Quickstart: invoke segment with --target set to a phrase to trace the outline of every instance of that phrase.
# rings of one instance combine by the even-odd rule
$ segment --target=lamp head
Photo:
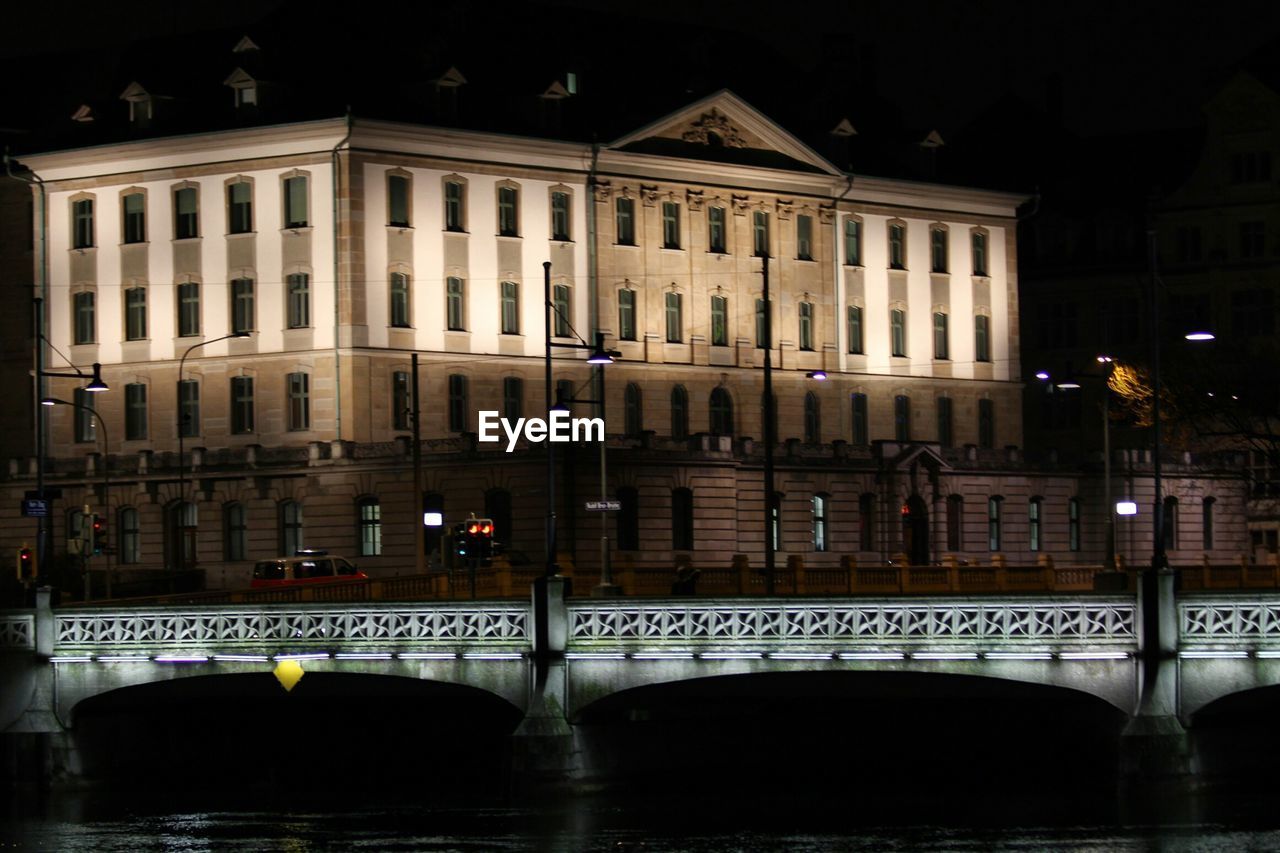
[[[1185,335],[1186,340],[1195,342],[1212,341],[1216,339],[1215,335],[1211,332],[1201,330],[1203,331],[1194,331],[1190,332]]]
[[[1035,373],[1035,378],[1042,381],[1046,381],[1050,378],[1050,374],[1047,371],[1041,370]]]
[[[97,393],[109,390],[109,386],[101,379],[101,367],[100,363],[93,363],[93,372],[91,381],[85,386],[84,390],[88,392]]]
[[[825,381],[828,377],[827,372],[821,370],[807,372],[806,377],[818,381]]]

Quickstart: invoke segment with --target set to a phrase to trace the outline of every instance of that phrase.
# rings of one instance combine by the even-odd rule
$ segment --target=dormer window
[[[135,81],[121,94],[120,98],[129,104],[129,117],[131,125],[140,130],[149,127],[154,119],[155,97]]]
[[[258,106],[260,97],[259,82],[241,68],[237,68],[223,83],[233,90],[234,105],[237,110],[241,110]]]
[[[257,104],[257,89],[256,85],[248,85],[250,86],[238,87],[235,90],[235,104],[237,108],[255,105]]]

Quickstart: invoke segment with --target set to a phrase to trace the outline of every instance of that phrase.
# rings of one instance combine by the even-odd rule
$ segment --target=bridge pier
[[[529,700],[525,717],[511,737],[510,786],[513,796],[534,799],[572,790],[583,777],[583,753],[573,726],[567,720],[567,671],[565,652],[568,636],[568,617],[565,605],[566,579],[557,576],[538,578],[533,585],[533,651],[530,669]]]

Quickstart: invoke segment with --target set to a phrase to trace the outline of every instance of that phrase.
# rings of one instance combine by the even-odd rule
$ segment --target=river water
[[[0,837],[0,850],[39,850],[72,853],[135,853],[142,850],[207,851],[309,851],[332,850],[399,851],[676,851],[691,853],[727,853],[733,851],[1052,851],[1099,853],[1118,851],[1280,851],[1280,816],[1275,815],[1272,797],[1230,795],[1209,804],[1195,820],[1168,814],[1156,822],[1135,822],[1078,800],[1014,804],[1007,809],[963,791],[947,806],[864,808],[855,802],[800,805],[763,800],[733,803],[704,802],[687,790],[667,799],[639,804],[619,798],[579,797],[538,806],[403,804],[364,807],[316,802],[276,803],[257,809],[228,796],[202,795],[205,808],[193,808],[180,797],[116,791],[33,795],[12,800]]]

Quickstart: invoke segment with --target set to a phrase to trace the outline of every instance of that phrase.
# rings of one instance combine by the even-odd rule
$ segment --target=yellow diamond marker
[[[299,661],[292,659],[287,659],[279,662],[273,673],[286,691],[291,691],[305,674]]]

